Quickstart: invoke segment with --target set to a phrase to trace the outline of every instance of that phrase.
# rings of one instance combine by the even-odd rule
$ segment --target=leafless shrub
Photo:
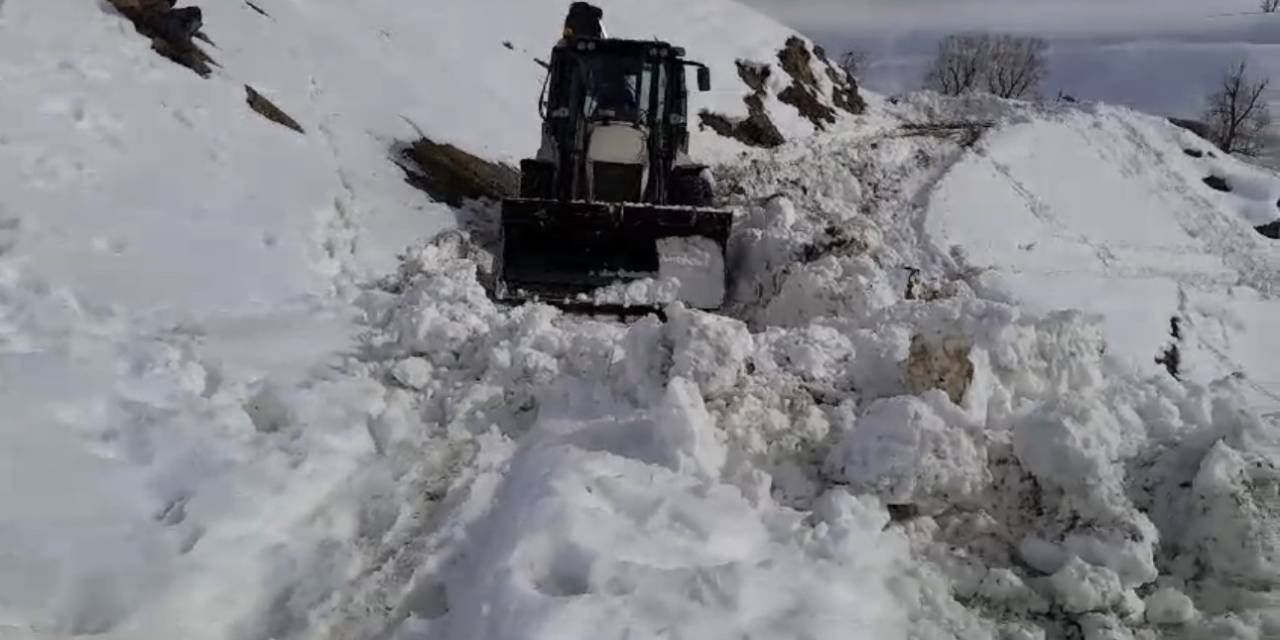
[[[1020,98],[1036,92],[1047,71],[1043,54],[1047,48],[1046,42],[1040,38],[999,35],[991,38],[991,42],[988,48],[988,63],[985,68],[986,85],[989,92],[1002,98],[1013,99]]]
[[[985,91],[1003,98],[1025,98],[1035,94],[1046,74],[1045,51],[1048,45],[1040,38],[999,34],[979,33],[950,35],[940,43],[936,57],[925,78],[926,86],[945,94],[954,96],[977,91]]]
[[[1271,123],[1271,116],[1266,96],[1270,83],[1270,78],[1256,80],[1249,75],[1247,63],[1243,61],[1228,70],[1218,90],[1209,97],[1206,118],[1209,128],[1210,139],[1225,152],[1255,155],[1263,151],[1267,130]]]

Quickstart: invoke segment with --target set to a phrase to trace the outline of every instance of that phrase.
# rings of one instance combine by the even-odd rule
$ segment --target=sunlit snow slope
[[[1102,314],[1111,347],[1139,367],[1153,367],[1171,344],[1179,345],[1179,375],[1204,382],[1237,372],[1248,376],[1255,402],[1266,411],[1280,411],[1280,302],[1275,299],[1280,281],[1280,242],[1254,229],[1280,220],[1280,174],[1221,155],[1206,141],[1152,117],[1143,117],[1122,109],[1101,107],[1087,111],[1052,114],[997,131],[943,179],[932,200],[926,227],[941,250],[958,249],[970,266],[991,269],[982,279],[1033,309],[1075,308]],[[1216,189],[1205,182],[1210,177],[1223,181]]]
[[[560,33],[566,2],[292,2],[276,0],[203,2],[207,49],[219,66],[208,80],[155,54],[130,23],[99,0],[5,0],[0,3],[0,439],[0,505],[0,628],[83,633],[115,631],[126,637],[267,637],[277,631],[253,618],[313,571],[312,542],[330,539],[320,505],[357,506],[364,493],[343,494],[352,477],[381,456],[366,424],[381,412],[383,384],[343,369],[362,329],[349,302],[363,279],[394,270],[398,251],[455,223],[454,212],[410,187],[391,158],[393,144],[426,135],[508,162],[533,151],[538,140],[537,99],[544,73],[533,58],[544,57]],[[737,56],[772,56],[789,32],[758,14],[724,1],[604,2],[615,35],[671,38],[711,65],[724,89],[697,99],[727,113],[744,110],[732,62]],[[303,125],[304,136],[265,120],[245,106],[245,83],[267,96]],[[805,132],[806,123],[793,116],[789,130]]]

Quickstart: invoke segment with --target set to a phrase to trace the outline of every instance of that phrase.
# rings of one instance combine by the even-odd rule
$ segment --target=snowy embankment
[[[1280,241],[1254,230],[1280,221],[1280,175],[1219,154],[1208,142],[1152,118],[1138,118],[1123,110],[1102,107],[1086,112],[1069,112],[996,131],[978,150],[951,170],[935,192],[926,228],[940,249],[958,253],[973,267],[989,270],[980,281],[1030,309],[1042,311],[1066,307],[1101,314],[1112,351],[1129,359],[1135,367],[1150,368],[1174,346],[1179,360],[1167,366],[1180,376],[1204,383],[1232,374],[1244,374],[1253,404],[1263,411],[1280,411],[1280,335],[1274,330],[1280,307],[1275,298],[1280,267]]]
[[[1080,136],[1109,121],[1147,130],[1139,139],[1106,138],[1117,157],[1179,140],[1177,129],[1123,110],[1045,112],[996,104],[981,112],[997,124],[928,128],[908,126],[923,113],[972,117],[965,106],[921,97],[841,132],[722,167],[721,187],[743,209],[730,265],[736,279],[729,318],[672,307],[667,324],[646,320],[627,327],[566,317],[547,307],[495,310],[475,280],[478,251],[461,235],[446,236],[414,252],[400,275],[366,298],[387,374],[405,385],[390,433],[410,440],[434,429],[453,451],[469,441],[479,470],[430,510],[445,525],[386,566],[416,566],[397,638],[651,636],[671,628],[707,636],[994,638],[1162,636],[1246,637],[1277,632],[1267,596],[1275,585],[1277,429],[1251,411],[1241,381],[1179,382],[1153,362],[1136,363],[1109,345],[1105,318],[1072,310],[1032,314],[1007,302],[1010,290],[927,231],[945,211],[949,180],[969,162],[999,153],[1009,132],[1083,125]],[[1205,209],[1205,224],[1254,232],[1234,208]],[[994,200],[989,215],[1017,213]]]
[[[161,57],[105,2],[5,0],[0,7],[0,327],[0,502],[7,516],[0,530],[0,635],[112,633],[125,638],[207,638],[305,635],[333,594],[345,592],[363,569],[352,561],[367,519],[396,518],[401,506],[371,498],[395,483],[386,460],[415,454],[380,449],[375,436],[389,388],[365,369],[360,311],[350,303],[371,275],[393,271],[404,246],[454,225],[457,213],[410,187],[391,158],[393,144],[426,134],[508,162],[535,149],[538,138],[536,98],[544,74],[536,63],[558,36],[565,6],[559,2],[451,2],[411,7],[400,1],[204,3],[206,48],[217,64],[208,80]],[[788,30],[728,1],[672,2],[666,12],[656,3],[605,3],[626,36],[664,35],[685,43],[729,82],[736,56],[768,56]],[[302,135],[263,119],[247,107],[248,84],[301,124]],[[731,114],[743,108],[739,90],[697,96],[698,105]],[[778,118],[787,132],[806,133],[807,122]],[[707,136],[725,154],[735,146]]]
[[[724,316],[683,309],[628,325],[569,317],[547,307],[495,308],[476,278],[487,259],[461,229],[406,250],[395,275],[383,278],[403,245],[452,225],[454,212],[410,189],[387,154],[413,127],[494,160],[509,160],[534,148],[539,57],[559,29],[560,3],[457,2],[412,8],[387,0],[349,8],[342,2],[209,4],[205,18],[221,69],[206,81],[153,55],[123,20],[87,3],[8,0],[0,5],[0,81],[20,99],[0,106],[0,407],[0,461],[12,480],[0,487],[0,633],[95,634],[121,638],[496,638],[639,637],[986,638],[1263,637],[1276,634],[1277,425],[1254,412],[1270,364],[1259,327],[1270,316],[1269,247],[1253,230],[1277,181],[1228,159],[1186,156],[1194,141],[1155,120],[1121,110],[1054,111],[913,97],[898,105],[879,100],[823,135],[774,97],[787,75],[774,72],[762,102],[791,144],[737,156],[737,145],[700,131],[693,142],[721,161],[719,191],[740,210],[727,267],[734,276]],[[745,110],[733,60],[774,61],[787,30],[726,1],[604,4],[615,35],[663,35],[716,66],[718,90],[698,105],[736,116]],[[305,127],[302,136],[260,119],[243,105],[243,82],[266,92]],[[1174,314],[1186,319],[1180,383],[1153,362]],[[1092,283],[1124,282],[1132,297],[1096,295]],[[1207,171],[1237,185],[1231,194],[1203,190]]]

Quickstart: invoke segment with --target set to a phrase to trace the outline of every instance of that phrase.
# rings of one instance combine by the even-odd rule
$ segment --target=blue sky
[[[1060,89],[1079,98],[1121,103],[1160,114],[1194,116],[1201,111],[1204,99],[1226,66],[1245,58],[1258,73],[1272,76],[1280,89],[1280,14],[1260,15],[1255,0],[745,0],[819,41],[834,53],[854,46],[871,51],[873,64],[862,80],[872,89],[890,93],[919,87],[922,72],[939,37],[948,33],[973,29],[1038,34],[1050,41],[1050,75],[1042,90],[1052,98]],[[1280,90],[1271,98],[1280,102]]]

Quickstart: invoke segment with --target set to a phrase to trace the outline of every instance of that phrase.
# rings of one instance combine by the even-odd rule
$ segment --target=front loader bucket
[[[660,269],[659,242],[668,238],[704,238],[715,244],[723,281],[723,259],[732,223],[732,213],[724,210],[690,207],[529,199],[508,199],[503,202],[501,280],[508,298],[523,299],[540,299],[548,302],[569,301],[611,284],[645,278],[658,278]],[[694,302],[690,305],[706,308],[718,307],[719,303]]]

